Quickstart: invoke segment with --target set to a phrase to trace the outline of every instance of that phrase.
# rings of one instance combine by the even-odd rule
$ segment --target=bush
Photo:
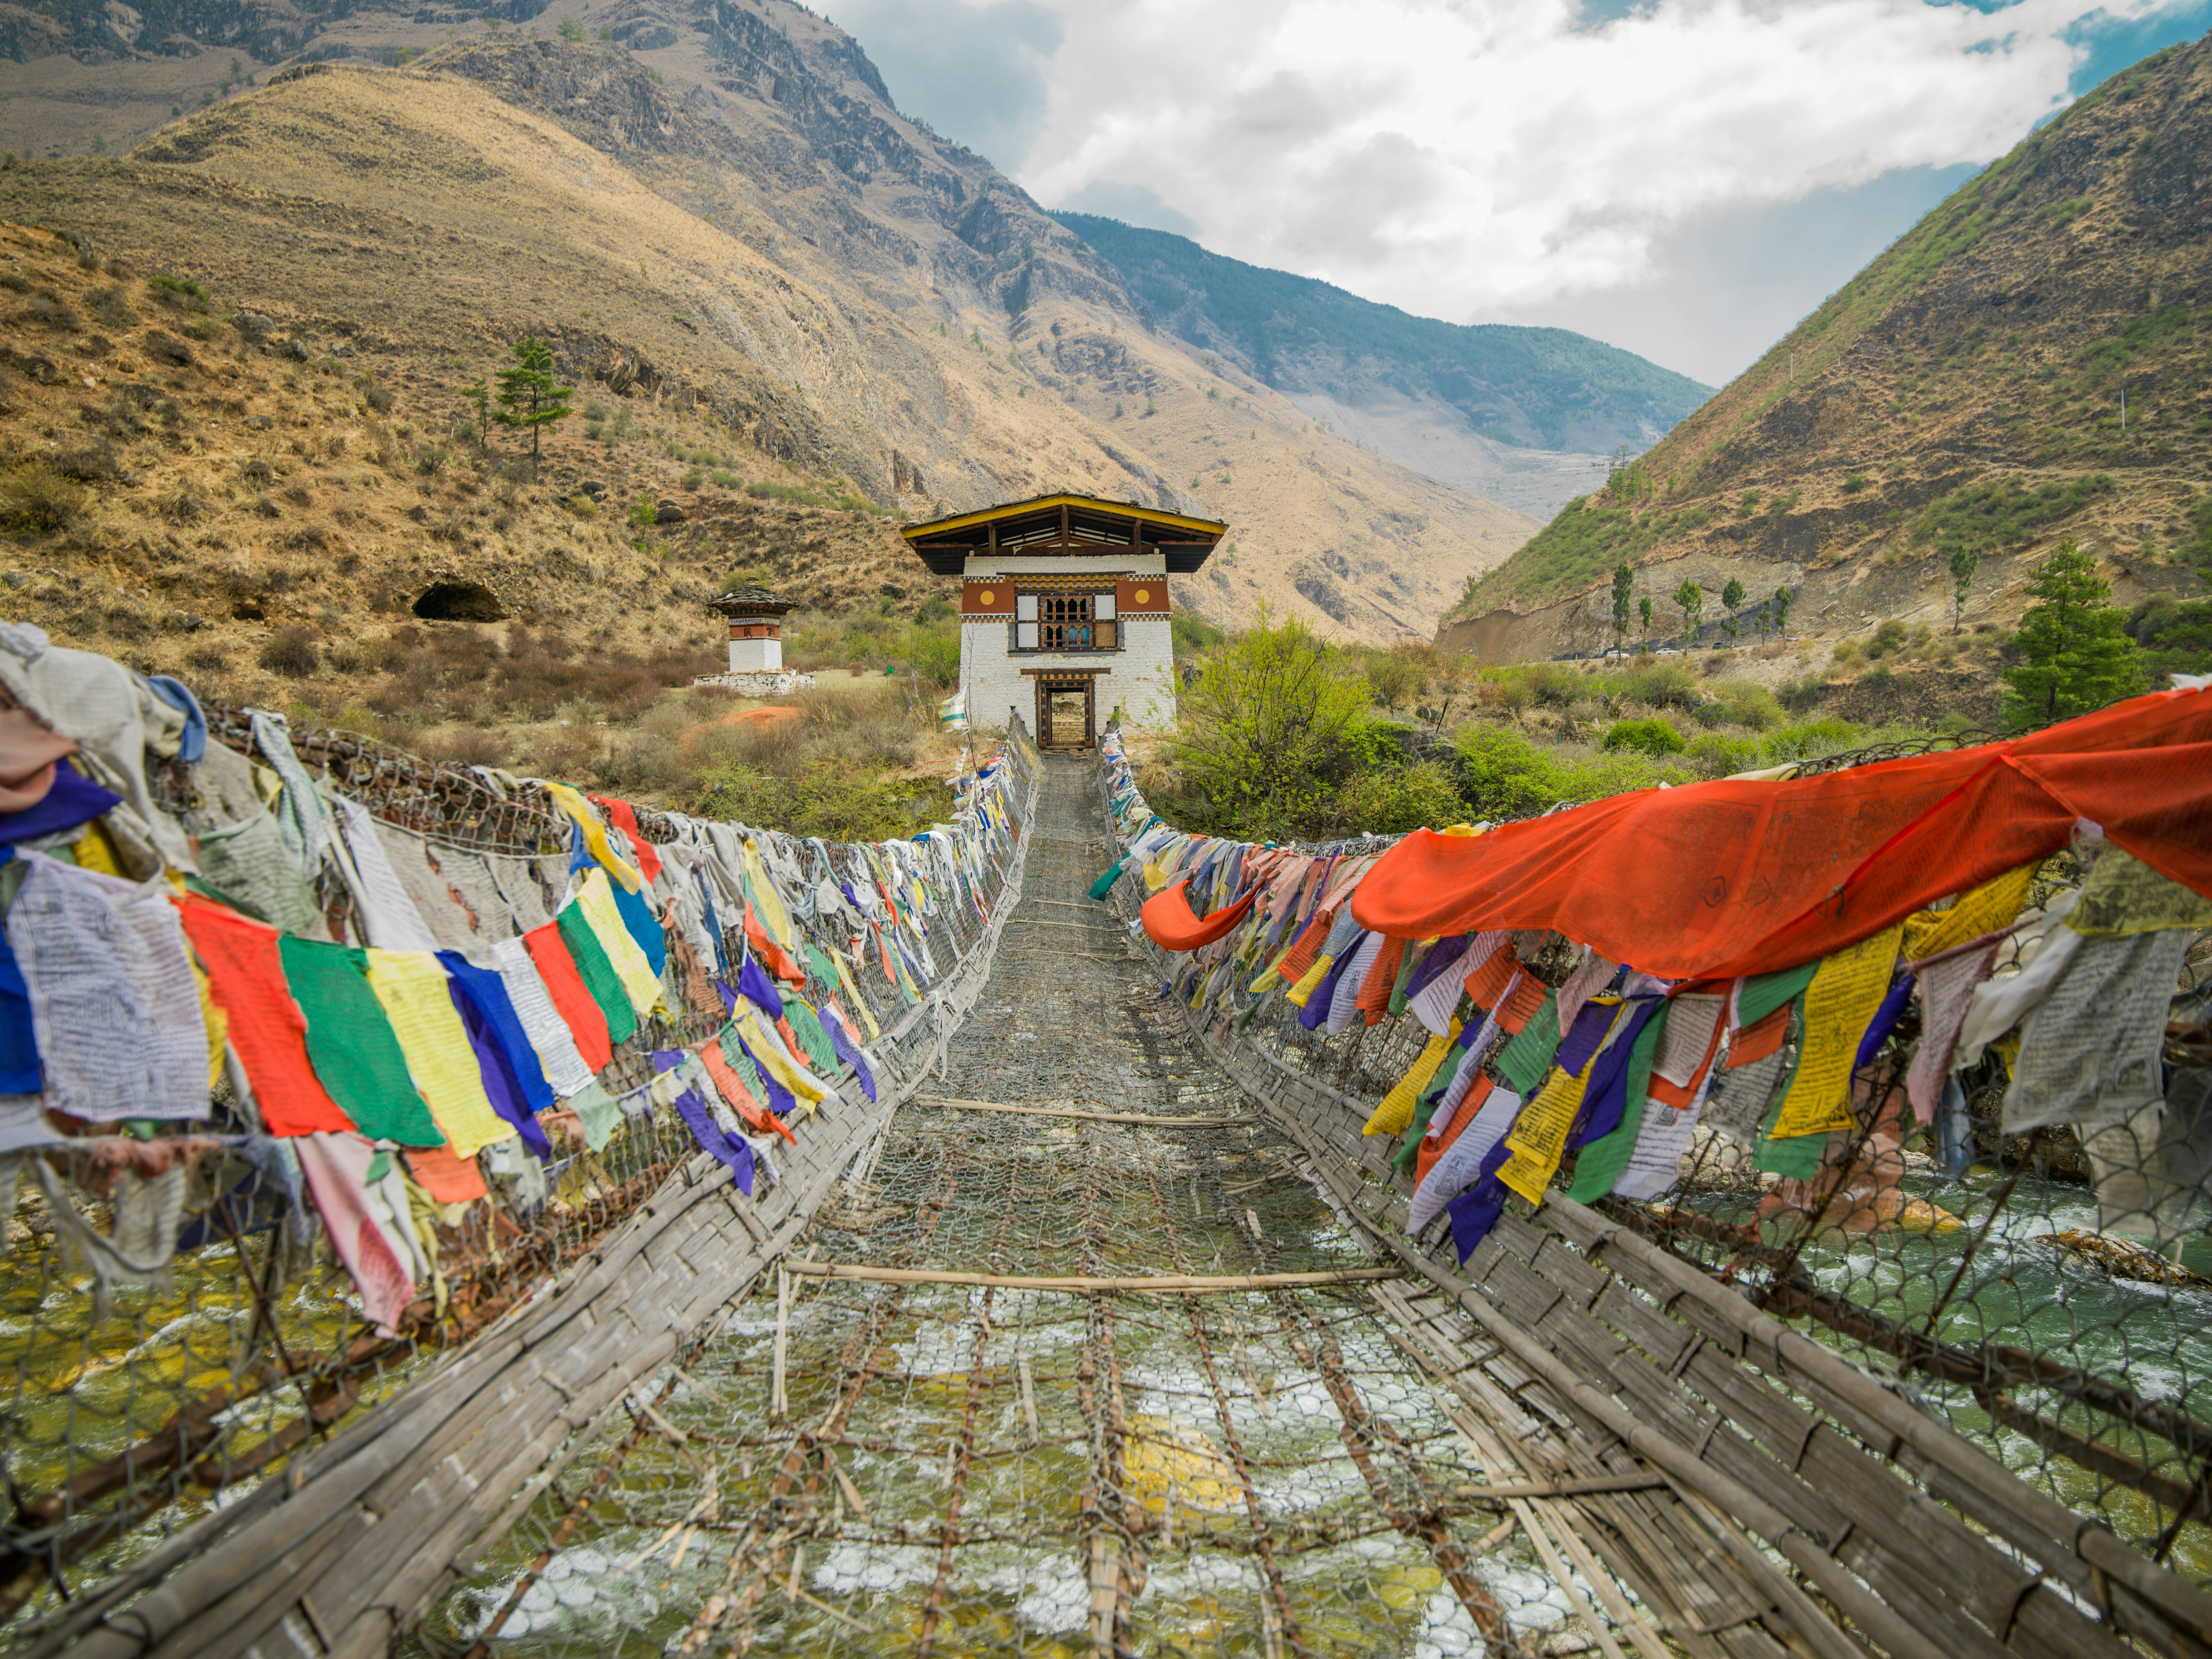
[[[1763,756],[1768,764],[1816,759],[1861,746],[1864,737],[1860,728],[1850,721],[1831,717],[1803,720],[1767,733],[1762,741]]]
[[[910,647],[909,656],[916,673],[924,679],[942,686],[957,683],[961,660],[961,645],[957,633],[950,629],[923,631],[918,629]]]
[[[1421,762],[1405,768],[1359,773],[1350,778],[1338,793],[1334,814],[1337,833],[1349,836],[1364,833],[1400,834],[1420,828],[1441,829],[1465,818],[1465,807],[1450,773],[1436,762]]]
[[[1711,688],[1717,705],[1729,722],[1763,731],[1783,722],[1784,708],[1775,695],[1754,683],[1740,679],[1721,682]]]
[[[1382,708],[1395,710],[1406,705],[1426,689],[1434,647],[1403,645],[1368,656],[1364,672],[1374,702]]]
[[[0,530],[42,535],[68,529],[82,517],[88,501],[88,493],[51,463],[40,458],[20,461],[0,473]]]
[[[1623,699],[1659,708],[1673,707],[1686,709],[1693,708],[1702,700],[1696,676],[1684,663],[1645,659],[1636,661],[1613,680],[1614,694]]]
[[[1609,754],[1565,748],[1547,752],[1517,732],[1471,726],[1457,734],[1462,793],[1473,814],[1492,820],[1522,817],[1563,803],[1579,803],[1644,788],[1691,781],[1692,775],[1634,750],[1618,750]]]
[[[1617,721],[1607,732],[1601,745],[1607,752],[1630,750],[1656,757],[1684,751],[1688,745],[1680,732],[1664,720],[1656,719]]]
[[[2174,673],[2202,673],[2212,670],[2212,599],[2195,599],[2178,600],[2164,594],[2143,600],[2135,607],[2122,629],[2142,648],[2144,665],[2150,672],[2153,689],[2163,688],[2166,676]]]
[[[1348,750],[1369,702],[1367,684],[1330,646],[1294,617],[1277,627],[1264,606],[1254,628],[1228,641],[1209,659],[1206,672],[1182,695],[1178,733],[1170,748],[1174,762],[1200,798],[1195,805],[1216,829],[1257,839],[1295,839],[1327,818],[1338,787],[1356,766]]]
[[[316,673],[320,666],[320,653],[314,634],[301,626],[282,628],[261,647],[257,659],[262,668],[289,678],[307,678]]]
[[[1757,740],[1729,738],[1711,732],[1702,734],[1688,745],[1689,758],[1706,778],[1723,778],[1739,772],[1760,769],[1767,763],[1761,744]]]

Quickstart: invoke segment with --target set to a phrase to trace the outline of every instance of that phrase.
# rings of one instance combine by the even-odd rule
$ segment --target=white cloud
[[[2063,102],[2082,52],[2068,33],[2093,14],[2082,0],[2025,0],[1992,10],[1912,0],[1661,0],[1594,27],[1571,0],[1049,0],[1060,38],[1039,60],[1045,106],[1012,171],[1046,204],[1151,199],[1218,252],[1317,276],[1424,314],[1475,321],[1657,280],[1668,239],[1702,220],[1862,185],[1898,169],[1986,162]],[[2176,9],[2178,0],[2111,0],[2094,15],[2117,23]]]

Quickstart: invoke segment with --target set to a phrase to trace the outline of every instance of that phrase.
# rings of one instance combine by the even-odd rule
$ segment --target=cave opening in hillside
[[[448,581],[434,584],[414,601],[412,607],[413,615],[424,619],[486,623],[504,620],[508,613],[492,590],[479,583]]]

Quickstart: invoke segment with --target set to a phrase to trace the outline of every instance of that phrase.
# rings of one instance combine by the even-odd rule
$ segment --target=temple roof
[[[931,571],[940,575],[963,574],[968,556],[986,553],[1035,556],[1110,555],[1119,550],[1164,556],[1170,573],[1188,574],[1198,571],[1227,530],[1226,524],[1078,493],[1064,492],[1001,505],[908,526],[900,532]]]

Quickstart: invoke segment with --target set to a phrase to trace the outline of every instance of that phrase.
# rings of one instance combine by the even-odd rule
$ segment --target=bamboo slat
[[[1334,1285],[1403,1277],[1398,1267],[1361,1268],[1233,1275],[1089,1276],[1019,1276],[855,1265],[793,1261],[783,1264],[785,1271],[794,1276],[902,1284],[937,1284],[1061,1292],[1218,1293]]]

